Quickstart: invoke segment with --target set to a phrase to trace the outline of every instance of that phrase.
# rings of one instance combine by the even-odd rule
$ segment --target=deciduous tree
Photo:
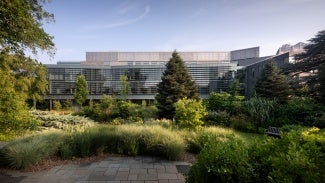
[[[120,94],[122,99],[125,100],[126,100],[127,97],[129,93],[129,86],[128,77],[125,75],[121,75],[120,78],[120,87],[121,85]]]
[[[38,50],[47,51],[48,55],[53,55],[55,51],[54,44],[52,41],[53,37],[46,33],[42,27],[42,23],[54,21],[54,15],[44,10],[42,6],[48,0],[0,0],[0,73],[1,77],[0,90],[0,122],[7,125],[1,125],[1,127],[6,129],[1,131],[6,133],[6,135],[15,131],[31,127],[33,123],[29,123],[30,126],[26,125],[28,121],[32,121],[27,110],[26,101],[29,97],[36,101],[40,98],[40,94],[44,93],[46,88],[44,71],[41,65],[37,61],[25,56],[25,51],[30,51],[36,55]]]
[[[54,21],[54,15],[44,10],[42,6],[47,0],[0,0],[0,47],[2,51],[6,51],[11,53],[22,54],[27,49],[31,50],[34,54],[39,49],[48,51],[49,54],[53,54],[55,50],[54,45],[52,41],[53,37],[46,33],[42,26],[44,22],[50,23]]]
[[[88,96],[89,93],[88,86],[87,82],[84,75],[80,75],[77,77],[76,84],[76,90],[74,96],[75,99],[78,104],[82,106],[82,105],[86,100]]]

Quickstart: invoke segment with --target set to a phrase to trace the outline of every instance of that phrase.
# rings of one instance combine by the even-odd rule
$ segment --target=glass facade
[[[120,91],[120,76],[125,75],[127,76],[130,87],[128,99],[154,99],[157,92],[157,85],[161,80],[162,74],[165,69],[165,65],[143,65],[121,66],[104,66],[100,67],[63,64],[59,65],[47,65],[48,71],[48,92],[46,97],[52,99],[58,99],[73,98],[73,94],[75,90],[75,83],[77,76],[81,74],[85,75],[88,85],[90,96],[90,98],[100,98],[103,94],[119,96]],[[236,64],[226,63],[218,63],[220,64],[199,65],[197,64],[188,66],[189,71],[193,78],[199,86],[199,91],[202,97],[206,97],[211,91],[226,91],[230,82],[234,79],[234,72],[236,69]]]

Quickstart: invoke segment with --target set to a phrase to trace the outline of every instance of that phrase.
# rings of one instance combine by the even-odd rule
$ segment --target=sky
[[[45,31],[54,37],[53,41],[56,47],[56,55],[52,58],[44,53],[32,56],[46,64],[54,64],[58,61],[84,61],[86,51],[175,51],[228,51],[260,46],[260,56],[274,55],[279,47],[284,44],[295,44],[299,42],[306,42],[320,31],[325,29],[325,0],[53,0],[43,6],[46,10],[54,14],[56,22],[42,25]]]

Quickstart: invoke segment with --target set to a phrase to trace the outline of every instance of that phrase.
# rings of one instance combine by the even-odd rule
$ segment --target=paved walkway
[[[27,172],[11,171],[7,172],[6,179],[0,176],[0,182],[25,183],[184,183],[185,179],[184,174],[188,171],[191,164],[190,163],[169,161],[148,157],[109,157],[102,161],[86,164],[74,165],[70,164],[53,167],[53,168],[47,171],[35,172]]]

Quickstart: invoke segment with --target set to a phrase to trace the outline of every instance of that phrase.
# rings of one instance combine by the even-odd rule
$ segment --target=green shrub
[[[203,125],[204,123],[201,119],[206,115],[206,111],[204,106],[203,105],[201,100],[188,99],[184,98],[186,99],[181,99],[177,101],[174,105],[175,105],[175,116],[174,116],[176,124],[183,128],[193,129],[197,129]]]
[[[295,127],[287,132],[283,132],[280,139],[265,136],[252,143],[244,144],[236,138],[229,137],[223,140],[207,135],[202,137],[205,139],[205,144],[202,148],[202,150],[198,156],[197,162],[191,168],[187,182],[320,182],[325,179],[325,161],[323,161],[325,154],[325,132],[316,128],[310,128],[308,129]]]
[[[290,100],[285,104],[279,105],[276,111],[276,114],[277,118],[274,122],[277,126],[290,125],[316,126],[317,127],[324,128],[325,126],[325,110],[323,105],[317,104],[314,100],[306,98],[294,98]]]
[[[276,106],[276,101],[257,97],[254,97],[244,103],[248,111],[248,113],[253,120],[255,127],[255,131],[258,132],[258,130],[261,126],[263,128],[267,127],[272,119],[273,114]]]
[[[227,113],[234,114],[240,113],[243,109],[243,106],[244,96],[240,96],[236,95],[234,96],[226,92],[216,93],[217,92],[212,92],[209,97],[205,102],[208,111],[227,111]]]
[[[180,132],[181,136],[183,136],[183,138],[187,143],[187,150],[190,152],[195,153],[199,153],[207,144],[211,139],[214,141],[219,141],[223,142],[229,140],[227,139],[237,138],[232,130],[224,128],[218,127],[207,127],[199,130],[195,132],[184,131],[184,130]]]
[[[238,115],[230,117],[230,126],[231,128],[239,131],[251,133],[255,132],[255,127],[253,123],[251,122],[251,118],[243,114],[238,114]]]
[[[54,101],[53,104],[53,109],[56,110],[61,110],[62,109],[62,105],[61,105],[60,101]]]
[[[215,111],[211,111],[205,116],[204,120],[206,125],[214,125],[226,127],[229,127],[231,122],[230,118],[231,116],[225,111],[221,111],[217,112]]]
[[[9,166],[13,168],[22,169],[39,162],[47,158],[56,154],[60,146],[63,142],[65,137],[63,133],[59,132],[43,132],[43,133],[19,139],[11,142],[4,147],[1,152],[3,160]]]
[[[247,147],[243,143],[243,142],[236,139],[231,139],[224,142],[217,140],[210,139],[200,153],[197,158],[197,162],[191,168],[186,182],[200,183],[204,183],[209,182],[213,183],[220,182],[244,182],[247,178],[249,174],[249,168],[246,163],[248,159]]]
[[[72,103],[73,103],[71,99],[68,99],[64,100],[64,101],[63,105],[64,109],[71,110],[72,108]]]
[[[185,148],[185,144],[182,138],[177,133],[159,126],[144,126],[143,128],[142,126],[141,137],[140,142],[142,142],[143,149],[142,150],[145,154],[152,155],[154,155],[164,157],[170,160],[174,160],[179,158],[184,152]]]
[[[74,116],[70,114],[66,115],[55,113],[51,113],[47,111],[30,111],[31,115],[40,121],[40,125],[45,127],[49,127],[58,129],[62,129],[71,132],[78,131],[82,131],[86,129],[95,125],[95,122],[87,118],[82,117],[78,116]]]

